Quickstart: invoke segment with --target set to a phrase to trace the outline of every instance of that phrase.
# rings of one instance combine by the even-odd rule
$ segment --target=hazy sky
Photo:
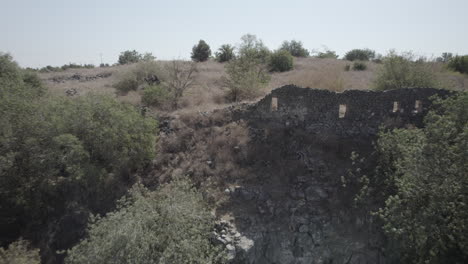
[[[128,1],[108,0],[0,0],[0,51],[11,53],[21,66],[41,67],[48,65],[62,65],[70,62],[100,64],[100,53],[105,63],[115,63],[121,50],[133,49],[142,52],[152,52],[158,59],[189,58],[192,46],[200,39],[204,39],[214,50],[224,43],[237,44],[242,35],[249,33],[257,35],[270,49],[276,49],[282,41],[294,39],[302,41],[307,49],[319,49],[324,45],[342,55],[352,48],[371,48],[382,54],[391,49],[402,51],[411,50],[420,55],[436,56],[445,51],[461,54],[468,54],[468,0],[323,0],[319,1],[311,0],[227,0],[134,0]]]

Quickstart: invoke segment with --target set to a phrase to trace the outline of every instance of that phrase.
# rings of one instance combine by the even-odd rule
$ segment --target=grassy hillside
[[[268,85],[261,93],[258,98],[268,93],[273,89],[289,84],[294,84],[299,86],[330,90],[339,92],[352,89],[364,90],[371,89],[373,81],[378,70],[383,65],[373,62],[366,62],[367,69],[363,71],[352,71],[352,62],[338,59],[324,59],[310,57],[306,58],[294,58],[294,70],[280,73],[271,73],[271,79]],[[113,86],[122,75],[135,68],[136,64],[89,69],[70,69],[60,72],[39,73],[42,78],[53,94],[65,95],[67,90],[75,89],[80,96],[89,92],[112,94],[117,94]],[[224,97],[226,91],[221,80],[226,74],[225,65],[212,60],[204,62],[197,63],[197,70],[194,85],[185,92],[180,103],[181,108],[186,110],[190,109],[204,111],[225,106],[227,102]],[[443,63],[435,63],[429,62],[431,70],[444,87],[449,89],[462,90],[468,89],[468,76],[448,71],[444,67]],[[141,91],[131,91],[125,95],[116,95],[119,100],[137,105],[141,104]],[[156,62],[162,67],[170,62],[167,61]],[[347,65],[351,66],[351,70],[344,70]]]

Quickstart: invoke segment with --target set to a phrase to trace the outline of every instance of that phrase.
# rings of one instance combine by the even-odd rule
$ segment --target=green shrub
[[[142,59],[142,55],[135,50],[129,51],[131,50],[128,50],[120,53],[118,60],[118,63],[122,65],[125,64],[129,64],[138,62]]]
[[[350,71],[351,67],[351,65],[345,65],[344,70],[346,71]]]
[[[0,248],[0,263],[9,264],[40,264],[41,262],[39,253],[39,249],[33,249],[27,241],[21,239],[14,242],[9,245],[7,249]]]
[[[387,56],[383,58],[383,62],[382,66],[377,73],[373,85],[376,90],[384,90],[404,88],[409,88],[428,87],[437,88],[439,85],[431,68],[430,63],[413,61],[414,57],[411,53],[398,54],[392,51]]]
[[[177,180],[170,184],[162,186],[159,190],[152,192],[140,185],[135,185],[130,191],[128,195],[120,200],[116,210],[102,218],[96,217],[89,225],[87,238],[68,251],[68,255],[65,262],[70,264],[79,263],[163,263],[225,263],[225,255],[221,248],[214,246],[210,240],[214,224],[214,220],[200,193],[195,190],[187,181]]]
[[[251,34],[247,34],[241,37],[241,43],[238,48],[238,57],[242,57],[247,58],[252,61],[258,64],[266,64],[268,63],[271,52],[264,44],[261,39],[258,39],[257,36]]]
[[[309,51],[303,47],[303,45],[301,41],[292,40],[290,41],[284,41],[281,46],[280,49],[288,52],[293,56],[296,57],[308,57],[309,55]]]
[[[436,58],[437,63],[438,62],[447,63],[453,58],[453,54],[449,52],[444,52],[440,57]]]
[[[211,55],[211,50],[209,46],[204,40],[200,40],[198,44],[194,46],[193,45],[191,57],[193,61],[198,62],[202,62],[208,60],[208,59]]]
[[[468,74],[468,55],[464,55],[466,56],[456,56],[450,59],[448,64],[448,68],[454,71],[456,71],[462,73]]]
[[[367,61],[372,60],[375,56],[375,51],[368,49],[353,49],[345,54],[344,58],[347,60],[352,61],[356,60],[363,61]]]
[[[268,84],[270,77],[267,72],[265,65],[260,63],[255,58],[243,56],[230,61],[226,66],[227,77],[223,77],[224,86],[228,88],[227,96],[229,100],[236,102],[246,99],[252,99],[259,94],[260,90]]]
[[[232,59],[235,57],[234,52],[234,47],[228,44],[224,44],[217,50],[219,51],[215,53],[216,59],[217,61],[221,63],[230,61]]]
[[[135,91],[139,88],[147,83],[147,78],[154,76],[156,76],[161,79],[164,78],[165,74],[157,62],[153,61],[140,61],[136,66],[136,67],[120,74],[117,82],[113,85],[119,93],[124,95],[130,91]]]
[[[144,88],[142,96],[142,103],[146,106],[154,106],[154,107],[163,105],[169,101],[171,100],[171,95],[167,88],[161,85],[155,85],[151,86],[148,86]]]
[[[238,48],[238,56],[225,66],[227,75],[222,77],[222,84],[228,89],[226,95],[229,101],[240,101],[246,99],[252,99],[259,94],[260,90],[266,86],[270,79],[267,69],[267,64],[269,60],[270,52],[263,42],[254,35],[248,34],[241,37],[241,43]]]
[[[73,63],[69,63],[69,64],[64,65],[60,67],[62,69],[60,70],[75,69],[80,69],[82,68],[91,69],[96,67],[92,64],[86,64],[82,65]]]
[[[148,52],[144,53],[141,57],[141,60],[147,62],[151,62],[156,60],[156,57],[152,54],[153,53]]]
[[[338,56],[335,51],[329,50],[329,49],[325,47],[325,49],[322,53],[322,51],[318,51],[314,50],[313,53],[315,54],[314,57],[324,59],[337,59],[338,57]]]
[[[361,62],[357,61],[353,63],[353,70],[356,71],[365,71],[367,69],[367,65],[363,62]]]
[[[155,155],[156,125],[154,120],[142,117],[132,106],[120,103],[112,98],[96,95],[89,95],[73,99],[66,97],[47,97],[36,87],[34,79],[29,77],[25,80],[15,77],[18,72],[23,77],[22,71],[10,60],[5,60],[1,57],[0,66],[10,71],[2,71],[0,78],[0,154],[0,207],[2,211],[0,218],[0,232],[14,232],[40,237],[46,244],[64,233],[72,234],[78,230],[58,230],[57,222],[67,214],[72,215],[77,212],[94,212],[111,207],[115,198],[119,197],[129,183],[133,181],[132,175],[146,166]],[[48,244],[44,246],[53,247],[58,245]],[[54,237],[49,237],[52,232]]]
[[[279,50],[271,54],[269,63],[269,67],[270,71],[277,72],[283,72],[288,71],[293,69],[293,56],[287,51],[283,50]]]
[[[2,176],[0,180],[0,190],[2,201],[19,210],[18,217],[24,217],[23,221],[29,225],[42,222],[54,216],[63,214],[65,204],[74,203],[83,205],[104,203],[102,209],[115,197],[114,191],[119,184],[128,180],[131,173],[147,164],[154,156],[154,151],[156,124],[152,120],[144,118],[131,106],[122,104],[110,98],[96,95],[90,95],[74,99],[66,98],[44,98],[36,103],[35,100],[2,102],[5,107],[10,107],[3,116],[3,129],[0,138],[2,154],[0,155]],[[36,187],[30,190],[31,185]],[[46,211],[41,209],[47,207]]]
[[[466,157],[468,137],[467,131],[468,123],[468,93],[465,92],[444,101],[436,100],[436,106],[426,115],[424,122],[426,127],[419,129],[397,129],[385,133],[381,133],[377,144],[380,158],[379,168],[366,189],[374,191],[368,197],[378,197],[383,200],[376,214],[384,222],[382,227],[394,248],[392,253],[396,255],[400,263],[464,263],[468,256],[468,194],[466,190],[468,179]]]

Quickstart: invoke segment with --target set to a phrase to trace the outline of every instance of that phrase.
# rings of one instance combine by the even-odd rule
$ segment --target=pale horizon
[[[192,47],[202,38],[209,44],[213,53],[223,44],[238,44],[241,36],[248,33],[256,35],[271,49],[277,49],[284,40],[300,40],[308,50],[319,50],[326,46],[342,57],[347,51],[357,48],[370,48],[383,55],[393,49],[400,52],[411,51],[420,56],[435,57],[446,51],[461,55],[468,54],[468,37],[466,33],[468,1],[459,0],[403,1],[372,1],[368,0],[354,1],[244,1],[153,1],[147,0],[125,1],[73,1],[46,0],[42,1],[19,0],[3,2],[1,21],[5,28],[4,34],[0,34],[0,52],[9,52],[22,67],[59,66],[70,63],[100,65],[102,55],[103,63],[115,64],[121,51],[136,50],[141,53],[150,52],[159,59],[166,60],[177,58],[189,60]]]

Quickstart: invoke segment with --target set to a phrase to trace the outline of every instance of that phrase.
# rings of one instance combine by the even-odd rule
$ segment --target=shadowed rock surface
[[[437,95],[444,97],[450,95],[450,91],[433,89],[404,89],[381,92],[353,90],[340,93],[290,86],[285,86],[274,91],[256,104],[238,106],[190,117],[175,117],[161,122],[161,154],[155,162],[154,170],[161,182],[178,175],[189,175],[202,190],[206,189],[206,197],[217,204],[217,216],[223,219],[215,235],[217,241],[225,244],[233,263],[305,264],[314,263],[385,263],[385,256],[382,251],[383,238],[365,211],[353,206],[353,193],[341,187],[341,176],[345,176],[351,165],[350,155],[354,150],[366,159],[366,165],[370,168],[374,165],[373,144],[380,128],[421,127],[423,119],[431,104],[430,96]]]

